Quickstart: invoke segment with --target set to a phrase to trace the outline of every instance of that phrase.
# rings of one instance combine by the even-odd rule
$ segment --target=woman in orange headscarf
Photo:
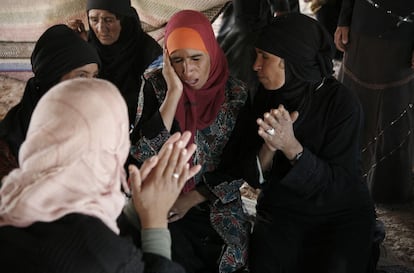
[[[158,151],[161,146],[172,133],[187,130],[192,132],[192,141],[199,146],[189,164],[200,164],[202,168],[198,175],[187,182],[182,193],[170,211],[170,228],[172,233],[173,251],[173,259],[183,264],[188,272],[234,272],[244,267],[247,256],[247,239],[250,226],[243,212],[239,189],[243,181],[229,179],[222,173],[217,172],[223,151],[232,133],[238,115],[248,98],[248,90],[242,82],[229,76],[227,61],[223,52],[216,40],[210,21],[200,12],[189,10],[183,10],[171,17],[166,27],[164,59],[164,67],[147,75],[142,99],[138,106],[138,116],[140,120],[132,135],[133,147],[131,153],[139,163]],[[129,220],[135,219],[133,210],[127,207],[125,211]]]

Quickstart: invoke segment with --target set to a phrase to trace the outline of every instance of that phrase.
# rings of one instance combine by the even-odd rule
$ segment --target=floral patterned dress
[[[193,164],[198,164],[202,166],[201,170],[195,177],[196,190],[208,198],[210,210],[209,216],[211,225],[224,241],[225,245],[219,264],[219,272],[233,272],[246,265],[248,240],[251,226],[248,218],[243,209],[240,192],[240,188],[244,181],[240,179],[233,179],[213,173],[219,166],[223,151],[231,135],[240,111],[248,99],[248,90],[243,82],[230,77],[227,82],[225,93],[226,98],[214,122],[204,129],[195,131],[194,141],[198,147],[193,159]],[[158,152],[171,134],[181,130],[175,120],[170,133],[164,126],[158,109],[165,97],[167,88],[160,70],[156,70],[146,75],[147,84],[140,96],[137,113],[135,132],[132,133],[132,142],[131,155],[140,163]]]

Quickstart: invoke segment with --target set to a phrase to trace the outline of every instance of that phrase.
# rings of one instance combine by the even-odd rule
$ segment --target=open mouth
[[[197,80],[199,79],[195,79],[193,80],[186,80],[184,81],[187,85],[192,86],[196,86],[199,81]]]

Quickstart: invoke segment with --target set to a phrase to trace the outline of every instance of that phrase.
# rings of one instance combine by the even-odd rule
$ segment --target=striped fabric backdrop
[[[69,19],[76,18],[81,18],[86,22],[85,8],[86,4],[86,0],[2,0],[0,8],[0,41],[5,42],[31,42],[36,41],[41,34],[50,26],[59,23],[66,23]],[[215,16],[217,12],[228,0],[132,0],[132,4],[137,10],[141,18],[144,28],[158,40],[162,36],[158,30],[165,24],[170,16],[177,11],[183,9],[193,9],[202,11],[211,18]]]

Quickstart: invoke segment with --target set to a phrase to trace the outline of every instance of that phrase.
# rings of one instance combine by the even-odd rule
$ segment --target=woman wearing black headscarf
[[[17,157],[20,146],[25,139],[32,113],[39,100],[51,87],[64,80],[77,77],[96,77],[98,73],[98,69],[100,65],[100,60],[96,50],[65,25],[54,25],[45,31],[37,41],[31,56],[31,63],[34,76],[28,80],[21,101],[8,112],[0,124],[0,179],[18,166]]]
[[[257,75],[251,68],[256,56],[253,43],[258,34],[258,30],[266,24],[270,18],[280,13],[289,11],[289,4],[287,0],[261,0],[257,1],[245,0],[232,0],[228,6],[222,16],[222,23],[219,30],[217,38],[227,58],[229,66],[230,74],[236,78],[243,80],[247,85],[253,98],[256,91],[258,83]]]
[[[237,141],[236,137],[231,147],[240,153],[223,159],[223,164],[232,164],[231,159],[238,158],[236,175],[242,174],[248,183],[261,189],[257,205],[257,215],[251,240],[250,259],[251,273],[282,272],[367,272],[370,255],[374,220],[374,211],[367,187],[361,176],[359,140],[362,116],[361,108],[358,101],[349,90],[332,77],[332,60],[334,49],[330,36],[316,20],[298,13],[292,13],[279,16],[263,29],[255,45],[257,57],[253,67],[261,83],[250,115],[242,116],[235,136],[243,139]]]
[[[162,48],[153,38],[143,31],[137,11],[131,5],[130,0],[87,0],[87,10],[89,29],[87,36],[88,41],[96,48],[102,61],[102,67],[100,70],[100,78],[108,80],[117,86],[126,101],[128,107],[130,123],[134,125],[137,108],[138,97],[141,84],[141,76],[146,68],[158,57],[162,55]],[[80,19],[69,22],[69,26],[82,34],[86,34],[85,29]]]

